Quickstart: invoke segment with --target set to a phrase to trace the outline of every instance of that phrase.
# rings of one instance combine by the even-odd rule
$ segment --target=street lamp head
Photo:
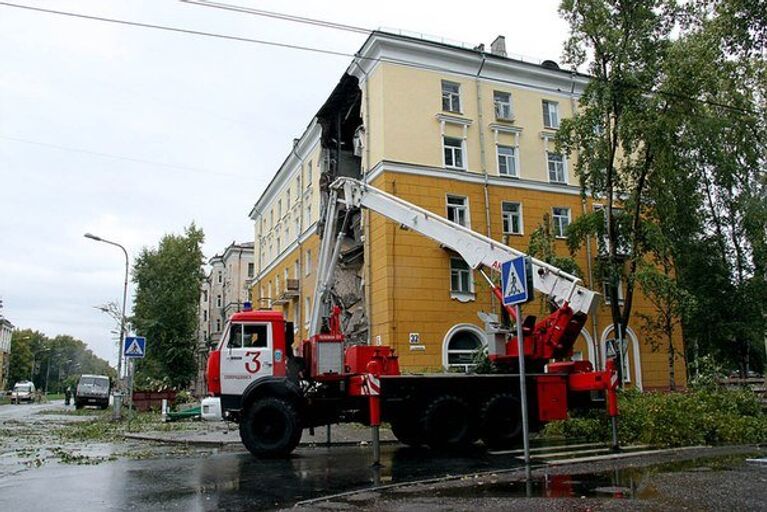
[[[103,240],[99,237],[90,233],[86,233],[85,232],[84,237],[97,241],[101,241]]]

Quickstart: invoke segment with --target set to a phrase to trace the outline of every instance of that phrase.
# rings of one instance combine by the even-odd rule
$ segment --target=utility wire
[[[373,30],[362,27],[345,24],[312,18],[293,15],[260,9],[253,8],[204,0],[179,0],[180,2],[195,5],[243,13],[306,24],[368,35]]]
[[[172,164],[156,161],[115,154],[94,151],[78,148],[19,138],[2,135],[0,135],[0,139],[8,140],[14,142],[51,148],[66,151],[119,160],[139,163],[199,173],[204,174],[224,176],[240,179],[249,179],[248,177],[240,175],[215,171],[204,169]]]
[[[460,76],[476,78],[476,74],[469,72],[463,72],[453,69],[428,65],[404,59],[373,57],[368,57],[353,53],[324,49],[313,47],[223,34],[126,20],[96,16],[66,11],[60,11],[0,1],[0,6],[3,6],[90,20],[166,31],[243,42],[310,52],[377,62],[385,62],[404,65],[416,68],[449,73]],[[761,114],[752,110],[712,101],[696,98],[683,96],[684,99],[756,117]],[[506,79],[492,78],[495,82],[524,87],[528,87],[525,83]],[[663,91],[643,91],[648,94],[658,94],[673,97],[678,97],[682,95]],[[557,93],[564,92],[557,88],[538,87],[541,89]],[[328,23],[321,20],[311,20],[324,23]],[[285,20],[292,15],[284,15]],[[593,76],[586,78],[594,80]]]

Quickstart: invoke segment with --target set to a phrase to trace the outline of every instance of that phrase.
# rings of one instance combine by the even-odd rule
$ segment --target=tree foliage
[[[182,235],[164,235],[156,249],[143,249],[133,267],[133,281],[136,285],[132,322],[136,333],[147,338],[147,357],[138,364],[137,377],[138,386],[149,381],[160,382],[176,388],[186,387],[195,376],[196,366],[195,354],[196,344],[197,305],[204,276],[202,266],[204,262],[201,247],[204,237],[202,230],[191,224]]]
[[[571,250],[579,249],[589,237],[596,237],[601,247],[596,272],[608,285],[613,323],[625,328],[631,316],[636,286],[661,310],[656,318],[643,318],[654,336],[669,330],[669,322],[681,322],[687,360],[709,352],[745,369],[762,353],[767,297],[767,180],[764,169],[767,158],[765,103],[767,96],[766,33],[767,10],[763,2],[740,0],[701,0],[690,2],[659,0],[628,2],[615,0],[564,0],[559,9],[572,28],[565,49],[565,60],[575,67],[585,65],[592,78],[581,97],[576,115],[562,122],[557,141],[562,150],[579,154],[575,169],[584,192],[605,208],[575,220],[567,234]],[[625,293],[622,305],[617,299],[617,283],[623,283]],[[672,311],[675,320],[661,318]]]
[[[106,361],[93,354],[84,342],[68,335],[60,335],[50,338],[40,332],[29,329],[22,329],[13,331],[8,382],[9,387],[20,381],[32,380],[38,389],[43,390],[47,387],[49,392],[59,392],[68,386],[75,386],[81,374],[93,374],[106,375],[113,379],[116,377],[116,371]]]

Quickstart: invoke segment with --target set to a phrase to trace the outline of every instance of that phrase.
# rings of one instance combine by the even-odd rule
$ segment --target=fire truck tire
[[[518,440],[522,432],[522,425],[520,407],[520,402],[512,394],[498,394],[489,398],[482,407],[481,416],[481,439],[489,449],[503,449],[514,445]]]
[[[257,400],[248,406],[242,414],[239,427],[241,440],[245,446],[255,457],[280,457],[287,456],[295,449],[299,442],[302,434],[300,418],[295,406],[288,400],[272,397],[265,397]]]
[[[391,421],[392,432],[399,442],[406,445],[414,447],[418,447],[424,445],[423,435],[420,429],[420,425],[418,420],[412,417],[410,418],[399,418]]]
[[[425,408],[422,420],[422,431],[427,445],[436,449],[446,449],[463,447],[472,443],[473,437],[470,410],[467,403],[463,400],[453,395],[441,395],[432,400]]]

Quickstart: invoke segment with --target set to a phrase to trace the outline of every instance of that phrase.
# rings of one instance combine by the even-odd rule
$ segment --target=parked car
[[[110,387],[110,381],[109,377],[102,375],[82,375],[79,380],[76,390],[75,397],[75,403],[76,409],[80,409],[85,406],[96,406],[102,409],[106,409],[109,405]]]
[[[36,392],[34,384],[29,381],[23,381],[15,384],[11,393],[11,403],[15,403],[18,404],[25,401],[31,403],[34,401],[35,393]]]

